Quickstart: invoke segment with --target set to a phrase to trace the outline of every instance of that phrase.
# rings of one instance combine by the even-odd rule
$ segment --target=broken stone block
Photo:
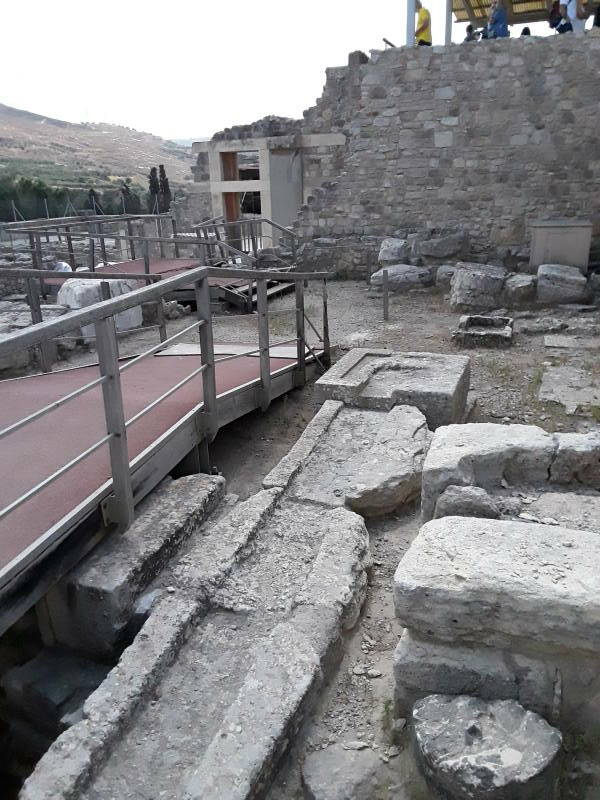
[[[546,264],[540,266],[537,273],[537,299],[538,303],[546,305],[576,303],[582,302],[585,298],[587,293],[587,281],[578,268],[554,264]]]
[[[517,274],[509,277],[506,281],[504,287],[504,301],[509,308],[516,308],[526,306],[533,304],[536,298],[536,290],[537,280],[534,275],[526,274]]]
[[[507,273],[503,268],[490,265],[479,265],[468,269],[458,269],[453,276],[451,284],[450,306],[453,311],[465,312],[472,311],[487,311],[499,306],[501,300],[503,288]]]
[[[512,699],[488,702],[470,696],[452,697],[436,694],[417,702],[413,712],[413,734],[417,753],[425,775],[434,787],[453,800],[548,800],[557,798],[562,740],[561,733],[536,714],[526,710]]]
[[[451,332],[454,342],[464,347],[507,347],[512,344],[513,332],[513,320],[507,317],[499,316],[467,315],[460,317],[457,330]]]
[[[417,243],[413,252],[416,255],[441,259],[459,255],[464,255],[465,251],[468,247],[468,235],[464,232],[458,232],[456,233],[432,238]]]
[[[587,434],[569,433],[557,433],[558,448],[550,470],[550,482],[557,484],[569,484],[574,483],[580,486],[585,486],[600,490],[600,433],[592,432]]]
[[[435,283],[438,288],[446,290],[450,289],[452,279],[457,269],[456,265],[450,264],[441,264],[436,271],[436,279]]]
[[[57,303],[67,307],[72,310],[79,309],[98,303],[102,300],[100,281],[88,280],[74,278],[70,280],[64,281],[57,295]],[[143,322],[143,315],[141,306],[135,306],[115,315],[116,330],[122,331],[141,327]],[[125,294],[140,288],[139,280],[107,279],[112,298]],[[85,339],[92,339],[95,335],[94,324],[82,327],[82,334]]]
[[[431,638],[460,645],[485,645],[527,654],[534,650],[537,659],[546,654],[553,659],[560,653],[598,658],[600,653],[600,577],[597,568],[600,558],[600,539],[591,532],[535,523],[455,517],[446,517],[424,524],[393,576],[396,613],[402,624]]]
[[[378,261],[381,266],[394,265],[405,262],[411,255],[411,245],[406,239],[388,238],[383,240],[379,252]]]
[[[360,800],[371,800],[379,786],[378,775],[383,765],[378,754],[368,747],[358,750],[347,750],[337,744],[326,749],[309,753],[302,767],[302,782],[307,800]]]
[[[344,509],[337,509],[322,516],[326,528],[318,554],[302,589],[294,600],[294,605],[310,605],[321,607],[334,608],[339,616],[343,630],[350,630],[355,626],[366,596],[367,584],[367,571],[371,566],[371,556],[369,546],[369,534],[361,517]]]
[[[23,715],[48,733],[56,735],[69,726],[68,722],[76,710],[82,708],[85,700],[102,682],[109,670],[108,666],[78,657],[68,652],[55,649],[44,649],[33,659],[20,666],[13,667],[4,674],[1,684],[11,715]]]
[[[430,267],[415,266],[407,264],[395,264],[384,267],[371,275],[370,282],[370,286],[379,288],[383,286],[383,274],[384,268],[388,273],[388,284],[389,290],[393,292],[402,291],[408,288],[415,287],[431,286],[433,283],[433,273]]]
[[[554,436],[535,426],[519,425],[504,425],[489,423],[469,423],[464,425],[453,425],[442,427],[435,432],[424,466],[422,492],[422,517],[426,521],[432,518],[438,498],[448,486],[477,486],[489,490],[503,487],[503,481],[512,485],[520,483],[534,485],[545,484],[556,447]]]
[[[449,695],[472,695],[486,700],[515,699],[526,708],[540,714],[553,723],[556,712],[560,710],[560,695],[556,669],[540,661],[522,655],[488,647],[469,647],[423,640],[406,628],[394,653],[394,672],[398,713],[409,717],[415,703],[428,695],[438,693]]]
[[[379,516],[399,508],[419,495],[421,487],[421,470],[431,436],[424,416],[418,409],[408,406],[396,406],[388,412],[345,407],[326,403],[311,422],[297,443],[262,483],[265,488],[286,487],[290,498],[336,507],[345,505],[362,516]],[[323,431],[322,418],[328,422]]]
[[[465,417],[470,378],[470,359],[465,356],[425,353],[396,353],[386,350],[375,350],[355,348],[341,359],[316,382],[315,397],[318,403],[329,399],[340,400],[347,404],[367,408],[391,409],[396,404],[414,405],[424,414],[431,429],[454,422],[462,422]]]
[[[553,367],[547,367],[544,372],[538,395],[540,400],[554,402],[563,406],[567,414],[572,415],[576,413],[578,409],[585,410],[600,406],[600,388],[593,373],[588,369],[570,364]]]
[[[446,516],[457,516],[487,518],[495,519],[499,517],[500,512],[497,504],[484,489],[474,486],[459,486],[449,485],[438,499],[435,506],[434,518],[440,518]]]
[[[126,643],[124,639],[134,615],[137,599],[175,553],[183,541],[196,532],[204,518],[215,508],[224,493],[225,481],[220,476],[194,475],[174,481],[165,481],[138,507],[135,521],[125,533],[108,535],[90,555],[62,579],[47,595],[47,606],[56,640],[77,651],[103,658],[109,658]]]

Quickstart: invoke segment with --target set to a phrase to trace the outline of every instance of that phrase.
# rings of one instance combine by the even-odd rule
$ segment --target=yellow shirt
[[[418,13],[417,30],[424,25],[426,26],[421,33],[416,36],[417,40],[421,40],[430,44],[432,43],[431,26],[431,21],[430,12],[426,9],[422,7]]]

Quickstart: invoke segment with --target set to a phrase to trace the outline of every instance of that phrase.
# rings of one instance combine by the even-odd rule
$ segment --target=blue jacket
[[[502,6],[493,12],[488,25],[488,29],[490,38],[505,38],[509,36],[507,20],[507,12]]]

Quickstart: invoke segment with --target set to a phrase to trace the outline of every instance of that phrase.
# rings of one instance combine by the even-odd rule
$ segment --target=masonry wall
[[[528,222],[535,219],[569,216],[591,217],[595,234],[600,234],[600,37],[590,34],[578,39],[571,35],[483,42],[448,47],[396,49],[374,54],[369,64],[329,70],[323,97],[304,114],[303,133],[342,131],[348,136],[345,149],[336,155],[335,171],[330,164],[321,186],[301,209],[296,227],[304,242],[305,267],[317,262],[351,275],[367,274],[373,269],[378,240],[387,234],[426,227],[465,226],[470,234],[476,258],[500,260],[529,242]],[[309,178],[316,187],[318,166],[315,162],[314,175]]]

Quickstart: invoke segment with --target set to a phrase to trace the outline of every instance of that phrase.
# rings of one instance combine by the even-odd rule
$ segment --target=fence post
[[[166,322],[164,314],[164,309],[162,296],[156,301],[157,319],[159,330],[159,334],[161,342],[165,341],[167,337],[167,331]]]
[[[37,250],[35,244],[35,238],[33,233],[28,233],[29,243],[29,247],[31,256],[32,264],[33,269],[41,270],[41,264],[38,263],[37,258]]]
[[[65,232],[67,244],[68,253],[68,257],[69,263],[73,271],[77,270],[76,269],[76,263],[75,259],[73,246],[73,242],[72,238],[70,234],[70,227],[65,225]]]
[[[267,282],[265,278],[257,280],[257,304],[260,357],[261,397],[261,408],[263,412],[269,407],[271,400],[271,384],[269,340],[268,298],[267,293]]]
[[[122,393],[118,363],[118,348],[114,316],[98,320],[95,324],[96,340],[100,374],[107,378],[102,387],[107,434],[111,434],[109,445],[114,497],[109,506],[109,518],[118,525],[120,531],[126,530],[134,519],[134,505],[128,451]]]
[[[304,312],[304,286],[302,280],[295,280],[296,315],[297,356],[296,382],[296,386],[303,386],[306,381],[305,352],[305,335]]]
[[[205,431],[210,442],[218,431],[216,381],[212,323],[210,305],[210,288],[207,276],[196,282],[194,286],[197,310],[197,318],[205,323],[199,327],[199,335],[201,355],[201,363],[207,367],[202,373],[203,387],[203,412],[206,420]]]
[[[327,279],[323,279],[323,286],[322,296],[323,302],[323,318],[322,322],[323,334],[323,362],[326,367],[329,367],[331,363],[331,352],[329,331],[328,308],[328,294]]]
[[[95,272],[95,250],[94,239],[90,237],[89,241],[89,245],[88,264],[90,272]]]
[[[35,324],[42,322],[43,320],[40,304],[39,294],[35,279],[28,277],[26,281],[27,298],[31,313],[32,323]],[[44,373],[48,373],[52,371],[52,359],[48,347],[48,343],[44,341],[39,345],[38,350],[41,368]]]
[[[148,241],[145,237],[142,241],[142,248],[144,263],[144,270],[145,274],[150,274],[150,266],[149,245]]]
[[[156,227],[157,237],[159,240],[159,248],[160,258],[164,259],[165,255],[164,250],[164,244],[162,240],[162,222],[159,214],[156,218]]]
[[[129,218],[126,222],[127,231],[127,235],[129,238],[129,244],[130,256],[131,260],[135,260],[136,257],[135,248],[133,237],[133,227],[132,222]]]
[[[180,254],[179,250],[179,246],[176,240],[177,234],[177,224],[176,220],[173,215],[171,219],[172,223],[172,231],[175,238],[174,247],[174,256],[176,259],[179,258]]]
[[[384,269],[382,274],[383,276],[382,282],[383,294],[383,317],[384,321],[389,320],[389,289],[388,270]]]

